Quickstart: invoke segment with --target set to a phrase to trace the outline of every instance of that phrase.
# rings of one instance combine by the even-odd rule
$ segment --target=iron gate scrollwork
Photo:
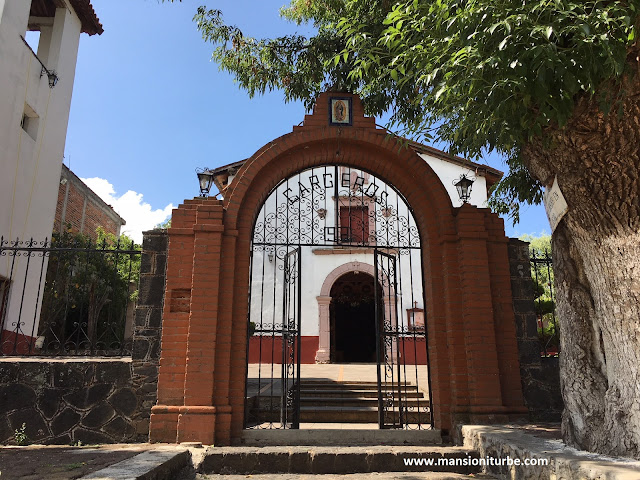
[[[318,255],[349,255],[349,259],[374,267],[373,289],[376,293],[375,319],[377,339],[379,424],[383,428],[422,428],[431,425],[427,368],[426,338],[420,237],[412,211],[402,195],[391,185],[367,172],[340,165],[326,165],[305,170],[285,179],[270,192],[256,218],[253,231],[250,274],[248,359],[246,391],[245,426],[249,428],[296,428],[305,421],[300,409],[300,390],[301,356],[308,363],[315,353],[303,353],[302,335],[314,335],[312,326],[318,324],[318,306],[316,298],[328,262]],[[332,257],[334,262],[345,257]]]

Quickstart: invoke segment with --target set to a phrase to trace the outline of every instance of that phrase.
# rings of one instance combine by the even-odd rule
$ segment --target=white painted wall
[[[480,207],[487,207],[487,186],[485,176],[477,175],[471,169],[422,153],[417,154],[428,163],[440,179],[447,191],[454,207],[459,207],[463,204],[459,197],[454,183],[459,179],[462,174],[466,174],[468,178],[474,179],[471,196],[468,203]]]
[[[58,9],[51,25],[42,26],[37,54],[48,69],[56,72],[59,78],[57,85],[50,90],[47,75],[41,75],[41,65],[23,41],[29,20],[30,0],[0,0],[0,172],[0,235],[6,239],[35,239],[39,241],[50,237],[52,231],[74,79],[81,23],[71,7]],[[34,322],[38,317],[39,304],[36,300],[39,278],[27,278],[27,292],[23,302],[20,301],[24,279],[15,274],[24,258],[16,259],[7,315],[4,328],[11,330],[22,305],[21,319],[23,332],[30,335]],[[37,116],[37,128],[28,128],[29,133],[20,126],[24,111]],[[9,278],[12,266],[9,257],[0,258],[0,275]]]

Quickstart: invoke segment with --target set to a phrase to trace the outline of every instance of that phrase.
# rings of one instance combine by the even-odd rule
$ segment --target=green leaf
[[[545,35],[548,41],[553,33],[553,27],[551,26],[547,26],[545,30]]]

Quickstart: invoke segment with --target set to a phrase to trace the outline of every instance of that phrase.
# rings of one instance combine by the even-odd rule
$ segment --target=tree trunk
[[[546,132],[545,138],[531,142],[523,150],[524,162],[534,177],[549,187],[555,176],[568,205],[568,212],[551,235],[561,343],[560,371],[562,393],[565,404],[562,427],[565,442],[581,449],[613,455],[640,458],[640,123],[640,85],[636,78],[618,87],[624,96],[621,104],[614,107],[609,115],[600,113],[596,100],[587,98],[578,99],[572,120],[564,128]]]

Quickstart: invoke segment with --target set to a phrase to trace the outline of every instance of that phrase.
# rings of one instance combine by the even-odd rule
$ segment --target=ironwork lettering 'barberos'
[[[282,181],[270,192],[259,213],[254,228],[252,249],[249,320],[254,328],[249,348],[258,360],[251,365],[246,389],[256,394],[248,394],[246,426],[250,428],[298,428],[301,422],[310,422],[314,419],[301,403],[301,337],[311,330],[312,317],[302,304],[302,290],[311,288],[315,261],[313,249],[303,247],[324,247],[324,251],[340,254],[346,247],[366,265],[373,265],[371,275],[361,274],[356,282],[374,295],[357,296],[347,290],[334,295],[332,310],[348,311],[361,319],[352,332],[361,336],[357,343],[366,344],[369,337],[372,341],[371,348],[361,347],[362,356],[341,352],[337,313],[333,313],[334,331],[331,361],[377,362],[377,416],[368,420],[384,428],[422,428],[431,426],[430,403],[417,392],[428,391],[426,365],[418,365],[417,358],[426,358],[426,333],[423,319],[419,325],[402,313],[423,304],[420,238],[412,211],[403,197],[394,187],[367,172],[340,165],[326,165],[305,170]],[[341,307],[346,302],[352,306]]]
[[[327,166],[308,170],[285,180],[272,191],[256,222],[253,241],[254,249],[275,252],[283,259],[287,251],[277,247],[291,245],[320,245],[333,246],[341,243],[365,245],[374,245],[378,247],[401,248],[400,254],[408,254],[407,249],[420,248],[420,239],[417,228],[409,207],[400,194],[392,187],[369,174],[338,166]],[[330,209],[334,215],[327,214]]]

